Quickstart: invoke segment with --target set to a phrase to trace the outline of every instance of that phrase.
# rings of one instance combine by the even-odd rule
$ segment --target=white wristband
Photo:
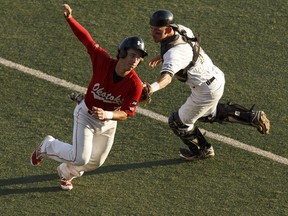
[[[153,93],[159,90],[160,88],[160,86],[158,82],[155,82],[150,85]]]
[[[114,119],[113,118],[113,112],[111,111],[105,111],[105,117],[106,115],[105,119],[108,120]]]

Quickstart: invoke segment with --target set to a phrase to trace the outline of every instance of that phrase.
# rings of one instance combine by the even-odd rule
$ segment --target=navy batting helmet
[[[149,24],[152,26],[160,27],[164,26],[168,26],[177,27],[177,25],[174,21],[174,17],[172,13],[168,10],[162,9],[158,9],[160,10],[155,11],[150,18],[150,20]]]
[[[142,54],[141,58],[142,57],[143,58],[149,54],[146,52],[144,42],[142,38],[135,36],[130,36],[123,39],[118,48],[118,53],[117,58],[125,58],[127,55],[127,50],[131,48],[133,48],[140,51]]]

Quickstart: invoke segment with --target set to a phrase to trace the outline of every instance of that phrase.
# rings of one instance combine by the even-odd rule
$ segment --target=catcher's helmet
[[[174,21],[174,17],[172,13],[168,10],[162,9],[158,9],[160,10],[155,11],[150,18],[150,20],[149,24],[152,26],[160,27],[164,26],[168,26],[177,27],[177,25]]]
[[[143,58],[148,55],[148,54],[145,49],[144,42],[142,38],[135,36],[130,36],[123,39],[118,48],[118,53],[117,58],[125,58],[127,55],[127,50],[131,48],[137,49],[137,50],[141,51],[142,55],[141,57]]]

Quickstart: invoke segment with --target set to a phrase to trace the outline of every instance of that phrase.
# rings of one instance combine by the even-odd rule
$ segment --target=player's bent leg
[[[64,190],[68,191],[73,189],[72,179],[70,180],[69,180],[62,175],[59,165],[57,168],[57,172],[60,179],[60,186],[62,190]]]
[[[204,136],[201,132],[198,127],[194,127],[191,131],[187,125],[183,124],[179,117],[178,112],[175,112],[170,115],[168,122],[170,127],[177,136],[181,139],[183,143],[187,145],[189,149],[180,148],[180,157],[186,160],[204,159],[207,158],[212,157],[215,155],[214,150],[210,143],[208,143]]]
[[[217,107],[216,116],[207,116],[199,119],[200,121],[205,122],[211,122],[209,123],[217,122],[221,123],[223,122],[238,123],[251,126],[256,127],[258,131],[262,134],[269,134],[270,130],[270,122],[266,115],[264,111],[253,111],[254,105],[249,109],[246,108],[238,104],[227,103],[227,104],[218,103]]]
[[[112,148],[114,141],[115,134],[116,130],[116,124],[104,133],[94,138],[93,143],[94,141],[94,143],[90,159],[88,163],[80,167],[77,166],[76,169],[79,170],[79,169],[85,171],[85,172],[92,171],[102,166],[106,160]]]
[[[78,167],[68,163],[61,163],[57,168],[57,172],[60,179],[60,186],[62,190],[72,190],[73,188],[72,180],[77,177],[79,177],[83,175],[84,173],[84,171],[80,171],[77,169]]]
[[[44,149],[45,149],[45,144],[46,146],[47,142],[52,142],[50,141],[56,140],[51,136],[49,135],[44,138],[44,139],[34,151],[32,152],[30,160],[32,166],[39,166],[44,160],[46,156],[46,153]]]
[[[197,144],[199,147],[199,153],[198,155],[194,155],[190,150],[186,149],[180,148],[180,157],[187,160],[204,159],[205,159],[216,156],[215,155],[215,153],[213,147],[210,143],[208,143],[204,136],[201,132],[198,127],[194,127],[193,130],[195,137],[193,140],[194,143],[198,143]]]
[[[180,138],[185,145],[187,145],[190,150],[193,154],[197,155],[200,153],[198,144],[194,141],[194,137],[192,134],[186,133],[188,132],[184,130],[188,128],[188,126],[184,124],[183,124],[179,117],[178,111],[176,111],[171,114],[168,120],[168,123],[170,128],[174,133],[174,134]]]

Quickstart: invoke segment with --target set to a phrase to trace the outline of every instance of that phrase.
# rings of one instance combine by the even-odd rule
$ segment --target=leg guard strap
[[[215,118],[212,120],[215,122],[225,122],[238,123],[247,125],[251,125],[253,117],[254,117],[255,113],[253,110],[254,106],[254,104],[251,109],[248,109],[238,104],[233,104],[229,103],[225,104],[219,103],[217,106],[217,110]]]

